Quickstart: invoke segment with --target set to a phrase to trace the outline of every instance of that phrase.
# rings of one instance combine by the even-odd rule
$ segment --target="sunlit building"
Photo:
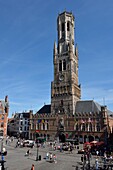
[[[0,136],[6,137],[7,135],[7,125],[8,121],[9,107],[8,96],[5,96],[5,100],[0,100]]]
[[[51,83],[51,105],[45,105],[35,114],[31,116],[30,121],[30,126],[29,137],[34,139],[38,136],[42,136],[54,139],[58,138],[62,141],[66,138],[70,138],[77,139],[81,142],[96,140],[101,141],[99,140],[104,140],[106,143],[111,131],[109,120],[109,116],[112,112],[108,111],[107,106],[102,106],[96,102],[92,100],[86,101],[81,101],[81,87],[79,83],[79,76],[78,71],[79,65],[78,60],[79,62],[78,48],[76,43],[75,30],[76,30],[75,25],[75,19],[74,15],[70,12],[65,11],[58,15],[57,22],[57,32],[58,38],[57,42],[58,43],[54,42],[53,53],[54,77]]]

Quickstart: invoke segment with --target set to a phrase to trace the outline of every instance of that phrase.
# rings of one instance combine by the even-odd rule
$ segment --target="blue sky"
[[[55,39],[57,42],[57,15],[65,10],[74,14],[75,18],[75,41],[78,45],[79,55],[79,82],[82,88],[82,100],[94,100],[103,105],[107,105],[108,109],[113,111],[113,0],[75,0],[71,1],[67,0],[18,0],[0,0],[0,66],[0,99],[4,99],[7,94],[9,98],[10,109],[9,118],[15,112],[21,112],[27,110],[33,109],[34,113],[38,110],[45,104],[50,104],[51,100],[51,81],[53,81],[53,46]]]

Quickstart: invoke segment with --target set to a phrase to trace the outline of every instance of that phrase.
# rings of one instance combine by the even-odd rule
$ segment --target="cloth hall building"
[[[65,138],[77,139],[81,142],[84,142],[96,140],[100,141],[102,140],[106,140],[111,132],[112,126],[112,122],[109,126],[109,118],[113,113],[107,109],[107,106],[102,106],[96,102],[92,100],[84,101],[81,100],[81,87],[79,83],[79,79],[78,72],[79,65],[78,61],[79,59],[78,52],[78,48],[76,43],[75,30],[75,19],[74,15],[70,12],[65,11],[58,15],[57,22],[57,35],[58,39],[56,44],[56,42],[54,42],[53,54],[54,74],[53,82],[52,80],[51,85],[51,105],[44,105],[36,114],[32,114],[30,118],[30,125],[29,138],[34,139],[38,136],[42,136],[54,139],[58,138],[62,141]]]

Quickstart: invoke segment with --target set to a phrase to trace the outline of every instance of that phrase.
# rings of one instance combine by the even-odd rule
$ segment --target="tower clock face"
[[[64,75],[62,74],[59,75],[59,80],[62,81],[64,80]]]

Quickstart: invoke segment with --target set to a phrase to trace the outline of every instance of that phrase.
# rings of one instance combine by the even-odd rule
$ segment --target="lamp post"
[[[3,138],[1,141],[1,154],[3,151]]]
[[[3,148],[3,138],[1,141],[1,158],[0,162],[2,167],[2,170],[5,170],[4,165],[4,163],[7,161],[4,161],[4,157]]]
[[[38,140],[37,143],[37,150],[36,161],[38,161]]]

